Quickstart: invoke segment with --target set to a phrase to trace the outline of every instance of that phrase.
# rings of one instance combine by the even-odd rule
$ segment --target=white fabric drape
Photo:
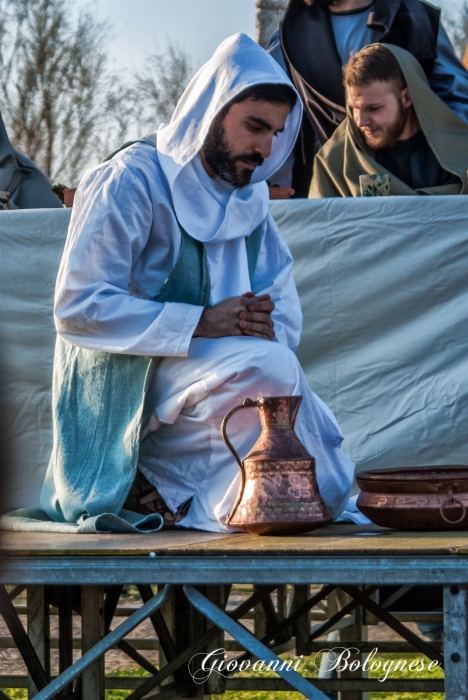
[[[192,162],[202,147],[212,122],[218,113],[233,99],[246,89],[257,84],[284,84],[294,89],[287,75],[273,58],[255,42],[244,34],[237,34],[225,40],[218,48],[214,55],[196,74],[185,91],[174,112],[170,124],[161,126],[157,133],[157,145],[161,166],[169,185],[177,218],[186,231],[193,237],[203,242],[228,240],[247,236],[267,218],[269,205],[268,192],[265,180],[281,167],[294,145],[300,127],[302,107],[299,97],[294,108],[286,121],[284,131],[274,137],[271,155],[254,172],[249,186],[233,190],[227,203],[217,202],[213,196],[212,189],[193,167]]]

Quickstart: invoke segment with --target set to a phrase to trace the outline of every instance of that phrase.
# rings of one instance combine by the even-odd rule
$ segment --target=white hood
[[[269,214],[268,190],[265,180],[281,167],[295,144],[302,116],[302,106],[298,95],[296,104],[286,121],[284,131],[274,137],[271,155],[253,173],[250,185],[237,190],[216,179],[199,177],[199,166],[194,160],[201,149],[213,120],[224,107],[244,90],[257,84],[271,83],[284,84],[294,88],[286,73],[268,53],[245,34],[237,34],[223,41],[212,57],[196,74],[181,97],[169,125],[162,125],[157,132],[157,146],[160,163],[169,185],[177,218],[184,229],[193,237],[203,242],[226,241],[249,235]],[[225,197],[220,196],[220,189],[225,189]]]

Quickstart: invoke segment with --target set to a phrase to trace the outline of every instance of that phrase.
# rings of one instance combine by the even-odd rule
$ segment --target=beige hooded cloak
[[[456,194],[468,194],[467,174],[468,162],[468,125],[460,118],[433,92],[419,63],[410,53],[399,47],[388,44],[381,44],[394,53],[400,65],[409,89],[417,116],[424,134],[441,167],[460,178],[462,185],[456,183],[415,190],[391,173],[390,195],[437,194],[441,195]],[[314,172],[309,193],[309,198],[360,196],[359,176],[366,174],[384,174],[384,167],[374,159],[375,152],[368,147],[348,108],[348,116],[336,130],[334,134],[318,153],[314,162]]]

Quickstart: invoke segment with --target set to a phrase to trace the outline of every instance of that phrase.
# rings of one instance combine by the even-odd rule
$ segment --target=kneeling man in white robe
[[[197,73],[182,96],[169,125],[160,126],[155,138],[142,139],[86,173],[78,188],[56,290],[55,319],[59,337],[54,384],[55,443],[41,504],[52,518],[77,522],[103,512],[161,513],[180,527],[222,532],[239,485],[238,466],[221,438],[220,425],[225,414],[248,397],[303,395],[295,428],[297,435],[316,460],[318,487],[333,517],[340,515],[349,495],[355,465],[340,449],[343,437],[332,413],[310,389],[294,353],[300,338],[302,315],[293,277],[291,255],[269,212],[267,178],[281,167],[296,141],[302,110],[300,100],[286,74],[264,50],[243,34],[226,39],[211,59]],[[242,459],[260,434],[258,411],[241,411],[230,422],[230,436]],[[119,415],[129,404],[138,373],[143,399],[120,430]],[[59,445],[70,438],[73,450]],[[87,408],[75,408],[83,399]]]

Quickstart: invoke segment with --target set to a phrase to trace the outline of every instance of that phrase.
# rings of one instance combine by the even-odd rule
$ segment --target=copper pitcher
[[[307,451],[294,432],[294,423],[303,396],[261,397],[255,401],[248,398],[240,405],[231,410],[224,418],[221,429],[224,441],[234,456],[240,468],[241,482],[236,501],[226,521],[229,525],[252,534],[265,535],[291,535],[309,531],[327,524],[332,518],[320,494],[316,479],[315,460]],[[262,428],[261,435],[247,456],[242,462],[227,436],[226,430],[228,421],[233,414],[239,410],[254,407],[259,408]]]

